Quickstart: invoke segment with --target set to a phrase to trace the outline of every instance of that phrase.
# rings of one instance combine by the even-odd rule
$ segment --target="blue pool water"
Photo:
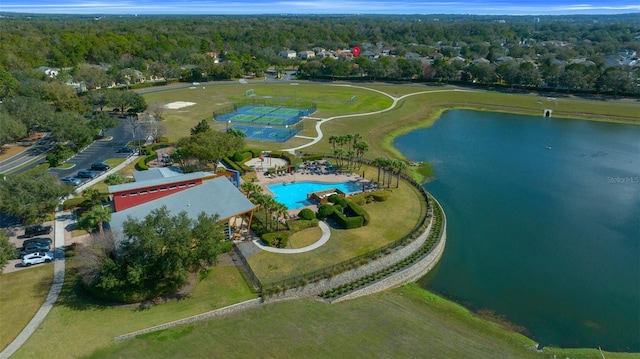
[[[348,181],[347,182],[335,183],[305,182],[298,182],[285,184],[281,183],[267,186],[270,191],[273,192],[275,200],[286,205],[289,210],[295,209],[315,204],[307,199],[307,193],[334,188],[336,188],[348,194],[362,191],[362,186]]]

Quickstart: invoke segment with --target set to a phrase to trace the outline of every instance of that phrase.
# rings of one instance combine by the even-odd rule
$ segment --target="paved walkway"
[[[253,240],[253,243],[259,248],[265,251],[276,253],[285,254],[292,254],[308,252],[316,249],[325,244],[330,238],[330,229],[326,223],[320,220],[319,225],[322,231],[322,235],[320,239],[314,243],[308,246],[302,248],[292,249],[280,248],[276,248],[265,246],[259,243],[259,239]]]
[[[367,87],[347,84],[338,84],[332,86],[337,86],[358,88],[379,93],[392,99],[393,103],[388,108],[381,110],[371,112],[336,116],[323,119],[315,118],[319,120],[315,126],[317,135],[311,142],[292,148],[282,150],[293,154],[297,150],[299,150],[311,146],[319,142],[324,137],[321,127],[324,123],[337,119],[368,116],[387,112],[395,108],[400,101],[411,96],[441,92],[474,92],[476,91],[468,90],[454,89],[427,91],[421,91],[404,95],[399,97],[395,97],[385,92]],[[296,136],[297,137],[309,138],[310,137]]]
[[[27,325],[20,333],[0,354],[0,359],[7,358],[17,351],[29,338],[41,324],[49,312],[56,301],[61,291],[64,282],[65,268],[64,245],[65,247],[65,231],[67,226],[73,222],[72,214],[65,212],[57,212],[54,228],[54,252],[55,256],[54,267],[54,276],[51,288],[42,306]]]

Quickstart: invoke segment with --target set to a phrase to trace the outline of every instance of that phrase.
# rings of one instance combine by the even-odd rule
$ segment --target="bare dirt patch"
[[[195,103],[191,102],[179,101],[175,101],[177,102],[172,102],[165,105],[164,107],[168,109],[173,109],[171,110],[179,109],[195,105]]]

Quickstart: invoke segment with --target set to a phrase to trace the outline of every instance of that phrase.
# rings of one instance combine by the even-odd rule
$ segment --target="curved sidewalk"
[[[260,249],[269,252],[284,254],[291,254],[302,253],[314,250],[325,244],[330,238],[330,230],[328,226],[325,222],[321,221],[320,220],[319,225],[322,231],[322,235],[320,239],[314,243],[308,246],[301,248],[294,249],[276,248],[265,246],[259,243],[259,240],[253,240],[253,243]]]
[[[370,112],[335,116],[324,119],[319,119],[315,126],[317,135],[311,142],[293,148],[283,149],[282,151],[293,153],[298,150],[311,146],[319,142],[324,137],[321,127],[324,123],[337,119],[368,116],[387,112],[393,109],[397,106],[398,102],[406,98],[417,95],[441,92],[474,92],[476,91],[456,89],[447,90],[421,91],[403,95],[399,97],[395,97],[380,90],[370,88],[363,86],[357,86],[345,84],[332,85],[337,86],[359,88],[379,93],[392,99],[393,101],[389,107],[381,110]],[[301,137],[300,135],[295,137]]]
[[[44,302],[38,311],[31,320],[15,339],[0,353],[0,359],[4,359],[8,358],[18,350],[40,326],[56,301],[61,291],[64,282],[65,268],[65,259],[64,255],[65,241],[65,229],[72,221],[71,215],[63,212],[57,212],[56,215],[54,241],[55,239],[55,247],[54,252],[55,256],[54,267],[54,275],[51,288]]]

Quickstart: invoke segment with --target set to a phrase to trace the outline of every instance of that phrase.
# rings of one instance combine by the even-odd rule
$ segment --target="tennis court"
[[[296,135],[300,130],[296,129],[282,128],[263,126],[265,127],[251,126],[241,126],[235,125],[230,128],[241,131],[246,134],[246,139],[255,140],[278,142],[284,142],[288,140],[292,137]]]
[[[313,109],[288,108],[279,106],[262,106],[248,105],[237,108],[234,106],[233,111],[219,114],[214,113],[214,120],[232,123],[249,123],[270,126],[292,126],[298,124],[302,119],[302,117],[307,116],[312,113]]]

